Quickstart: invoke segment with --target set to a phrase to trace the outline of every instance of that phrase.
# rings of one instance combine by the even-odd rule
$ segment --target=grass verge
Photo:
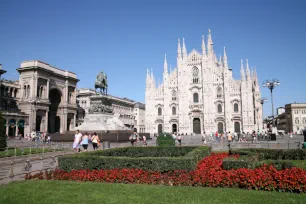
[[[305,203],[306,199],[306,194],[298,194],[271,192],[255,191],[250,191],[239,189],[215,188],[158,186],[148,185],[124,184],[113,184],[99,183],[64,181],[43,181],[33,180],[29,181],[17,182],[6,185],[0,186],[0,203],[7,203],[22,204],[26,203],[37,204],[67,204],[65,203],[82,204],[87,203],[94,204],[103,203],[110,204],[114,203],[118,204],[122,203],[127,204],[131,203],[134,204],[142,203],[151,204],[168,203],[185,204],[195,204],[202,203],[209,204],[216,203],[221,204],[234,203],[236,204],[241,203],[246,204],[250,203],[281,204]]]

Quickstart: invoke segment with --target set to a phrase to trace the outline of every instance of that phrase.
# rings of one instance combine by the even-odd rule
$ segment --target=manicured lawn
[[[13,148],[9,148],[8,151],[0,151],[0,158],[6,157],[10,157],[15,156],[15,149]],[[30,154],[30,148],[24,148],[23,151],[23,153],[21,148],[16,148],[16,156],[19,156],[26,155]],[[38,148],[32,147],[31,150],[31,154],[38,154],[43,152],[43,148]],[[53,152],[54,150],[53,148],[44,148],[44,152]],[[55,149],[56,152],[57,151],[62,151],[62,149]]]
[[[281,193],[275,192],[251,191],[239,189],[191,187],[182,187],[162,186],[127,184],[110,184],[100,183],[56,181],[45,181],[32,180],[30,181],[17,182],[6,185],[0,186],[0,203],[25,204],[23,203],[38,204],[66,204],[64,203],[81,204],[87,203],[94,204],[98,204],[103,203],[110,204],[114,203],[118,204],[122,203],[126,204],[130,203],[135,204],[139,203],[152,204],[165,203],[188,204],[203,203],[208,204],[212,203],[216,204],[229,203],[241,203],[245,204],[252,203],[276,204],[306,203],[306,194]]]

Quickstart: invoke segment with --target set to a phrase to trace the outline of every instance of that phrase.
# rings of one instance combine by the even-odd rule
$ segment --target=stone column
[[[44,128],[46,133],[47,131],[48,133],[48,117],[49,111],[47,110],[45,114],[45,121],[44,119],[45,123],[45,128]]]
[[[18,135],[18,121],[16,120],[15,134],[16,138]]]
[[[35,98],[39,96],[37,94],[38,86],[37,88],[38,84],[38,78],[37,75],[34,79],[35,84],[34,82],[35,85],[34,90],[34,96]]]
[[[9,129],[9,121],[7,119],[6,124],[6,134],[8,137]]]
[[[65,102],[68,103],[68,90],[69,92],[68,85],[68,80],[66,80],[65,85]]]
[[[76,114],[74,114],[73,127],[74,129],[76,126]]]
[[[50,79],[47,79],[47,86],[45,96],[46,99],[49,99],[49,89],[50,83]]]

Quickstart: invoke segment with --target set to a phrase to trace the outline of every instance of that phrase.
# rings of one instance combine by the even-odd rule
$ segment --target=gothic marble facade
[[[146,132],[154,133],[163,132],[198,133],[215,131],[224,132],[251,132],[258,129],[256,127],[262,128],[262,109],[261,105],[258,101],[261,95],[256,70],[251,71],[247,59],[244,64],[241,59],[240,79],[233,79],[232,70],[229,66],[225,49],[223,54],[218,61],[214,51],[212,38],[210,30],[209,31],[207,42],[205,46],[204,35],[202,38],[202,52],[194,50],[188,53],[183,37],[182,48],[178,39],[177,60],[177,67],[169,71],[166,56],[164,64],[163,82],[157,85],[152,71],[147,70],[145,99],[146,107],[146,113],[145,124]]]

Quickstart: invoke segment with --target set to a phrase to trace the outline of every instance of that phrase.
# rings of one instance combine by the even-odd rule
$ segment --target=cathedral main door
[[[200,118],[199,120],[199,118],[194,118],[193,121],[193,133],[197,134],[201,134]]]
[[[158,127],[158,134],[162,133],[162,124],[159,124]]]

